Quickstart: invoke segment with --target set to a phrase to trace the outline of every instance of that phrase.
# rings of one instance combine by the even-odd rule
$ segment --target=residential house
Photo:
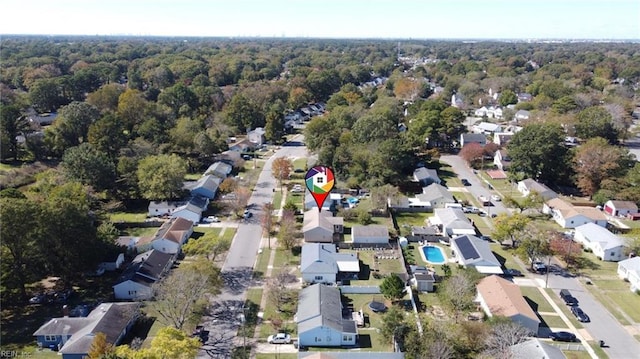
[[[473,225],[469,220],[461,209],[457,208],[436,208],[434,211],[434,216],[429,218],[430,225],[434,225],[441,229],[442,235],[451,238],[462,235],[475,235],[476,231]]]
[[[153,249],[135,257],[118,281],[113,287],[115,298],[119,300],[145,300],[152,297],[152,285],[163,277],[169,271],[175,260],[175,256],[171,254],[167,254]]]
[[[493,143],[494,143],[499,146],[506,146],[515,134],[516,133],[510,132],[498,132],[493,134]]]
[[[192,197],[179,206],[172,212],[171,217],[178,217],[186,219],[190,221],[195,224],[199,223],[202,217],[202,213],[208,208],[209,200],[208,198],[200,197]]]
[[[540,322],[536,314],[523,297],[518,285],[496,275],[491,275],[482,279],[477,285],[477,301],[480,305],[487,316],[491,317],[498,316],[509,318],[514,322],[519,324],[530,331],[532,335],[537,335]]]
[[[603,207],[603,211],[612,216],[618,216],[623,217],[629,214],[633,214],[638,213],[638,207],[635,202],[629,201],[614,200],[610,200],[605,203]]]
[[[465,267],[473,266],[478,272],[486,274],[502,274],[501,264],[497,259],[491,250],[488,242],[480,239],[472,235],[463,235],[452,239],[451,242],[452,253],[457,262]]]
[[[477,133],[462,133],[460,139],[460,146],[463,147],[468,144],[473,143],[478,143],[483,147],[487,144],[487,139],[486,135]]]
[[[488,122],[481,122],[479,123],[474,125],[473,128],[473,132],[475,133],[487,135],[502,132],[502,126],[499,124]]]
[[[566,359],[566,357],[559,347],[548,344],[538,338],[531,338],[518,344],[513,345],[509,348],[512,355],[511,358],[516,359],[529,359],[533,358],[538,359]]]
[[[153,240],[153,236],[146,236],[142,237],[132,236],[121,236],[116,239],[116,245],[126,248],[125,249],[128,254],[135,253],[142,253],[147,251],[151,249],[151,241]]]
[[[531,94],[527,93],[518,93],[517,95],[518,103],[523,102],[529,102],[531,101],[533,97]]]
[[[342,318],[342,306],[340,290],[336,287],[319,284],[314,284],[301,290],[299,296],[297,313],[294,318],[297,324],[298,330],[298,345],[304,347],[331,347],[352,346],[356,344],[357,336],[357,330],[355,321]]]
[[[413,173],[413,177],[414,181],[418,182],[424,187],[429,185],[432,183],[441,184],[441,180],[438,176],[437,170],[433,169],[428,169],[424,167],[420,167],[415,169]]]
[[[183,205],[185,201],[150,201],[148,208],[148,216],[153,217],[158,217],[162,216],[171,215],[175,209]]]
[[[204,172],[203,176],[212,175],[224,179],[230,175],[232,171],[233,167],[229,164],[221,161],[217,161],[208,167],[206,171]]]
[[[179,217],[174,217],[162,225],[155,234],[151,242],[152,248],[163,253],[172,254],[180,253],[183,244],[186,242],[193,232],[193,223],[189,220]]]
[[[351,253],[337,253],[335,244],[319,243],[307,243],[302,246],[300,271],[303,281],[307,283],[319,283],[334,284],[343,277],[352,279],[357,276],[360,271],[359,260],[357,254]]]
[[[265,142],[265,132],[264,128],[260,127],[257,127],[257,128],[253,130],[248,132],[247,136],[250,142],[253,144],[254,148],[256,148],[262,146]]]
[[[465,107],[465,103],[462,95],[460,94],[453,94],[451,100],[451,106],[460,109],[464,109]]]
[[[587,223],[577,227],[575,229],[574,239],[585,247],[590,249],[600,260],[617,262],[624,259],[626,246],[624,239],[610,232],[609,230],[594,223]]]
[[[529,178],[518,182],[517,187],[518,191],[524,196],[527,196],[533,192],[535,192],[544,200],[549,200],[558,197],[557,193],[548,188],[547,186]]]
[[[352,240],[354,244],[389,244],[389,231],[387,226],[381,225],[356,225],[351,228],[351,234]]]
[[[554,198],[545,202],[543,209],[543,213],[551,215],[554,220],[563,228],[574,228],[587,223],[594,223],[605,228],[608,222],[607,217],[599,210],[593,207],[579,206],[575,206],[559,198]]]
[[[189,190],[192,196],[198,196],[210,199],[214,199],[217,193],[219,185],[222,181],[222,178],[212,175],[204,175],[195,182],[185,183],[185,189]]]
[[[516,121],[517,122],[522,121],[529,120],[531,115],[529,111],[525,110],[519,110],[515,113],[514,118]]]
[[[332,213],[327,211],[320,211],[316,208],[304,212],[303,229],[303,233],[305,242],[331,243],[340,240],[344,231],[344,219],[341,217],[333,217]]]
[[[229,144],[229,150],[234,152],[243,153],[250,152],[254,150],[254,145],[248,138],[244,138],[242,139],[237,141]]]
[[[509,155],[508,156],[508,151],[505,147],[505,149],[501,149],[497,151],[495,153],[493,162],[496,166],[498,169],[503,170],[503,171],[508,169],[511,163],[511,159]]]
[[[503,116],[503,111],[501,107],[491,106],[484,106],[474,111],[474,115],[477,117],[485,117],[490,118],[501,119]]]
[[[617,272],[620,278],[625,280],[630,283],[630,291],[635,292],[640,291],[640,257],[636,256],[636,257],[629,258],[618,262],[618,267]]]
[[[429,207],[434,208],[444,208],[446,203],[456,203],[454,196],[449,192],[447,188],[437,183],[433,183],[423,188],[423,193],[415,196],[419,203],[428,203]],[[411,203],[411,198],[409,200]]]
[[[405,359],[405,354],[401,352],[358,352],[354,351],[332,352],[314,352],[300,351],[297,358],[300,359]]]
[[[78,359],[87,358],[96,334],[103,333],[106,338],[106,343],[115,346],[120,344],[133,325],[139,314],[139,303],[102,303],[85,317],[61,317],[51,319],[33,333],[40,348],[53,348],[64,359]]]

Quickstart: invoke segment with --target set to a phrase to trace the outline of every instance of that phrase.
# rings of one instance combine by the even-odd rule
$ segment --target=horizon
[[[640,0],[541,0],[536,3],[504,0],[407,0],[399,2],[384,0],[352,0],[345,2],[337,0],[312,1],[302,0],[274,0],[267,2],[259,0],[212,1],[190,0],[139,0],[135,1],[115,0],[107,2],[96,0],[7,0],[0,7],[5,15],[0,26],[0,35],[70,36],[192,37],[251,38],[417,40],[602,40],[640,40]]]

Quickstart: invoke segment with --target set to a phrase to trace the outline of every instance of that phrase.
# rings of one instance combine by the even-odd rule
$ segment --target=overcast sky
[[[542,38],[565,39],[640,39],[640,0],[397,0],[184,0],[1,0],[0,5],[0,34],[140,35],[177,36],[226,36],[368,38],[461,39],[521,39]]]

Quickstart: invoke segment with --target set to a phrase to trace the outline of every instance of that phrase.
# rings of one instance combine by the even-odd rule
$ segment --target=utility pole
[[[550,254],[548,257],[548,264],[546,268],[546,275],[545,284],[545,288],[548,288],[548,282],[550,269],[551,259],[552,256]]]

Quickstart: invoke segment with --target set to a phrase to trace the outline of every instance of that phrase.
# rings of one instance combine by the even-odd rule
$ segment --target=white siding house
[[[625,280],[630,283],[630,290],[634,292],[640,291],[640,257],[635,257],[627,259],[618,262],[618,267],[617,272],[620,278]]]
[[[586,223],[586,224],[576,227],[575,232],[574,239],[585,247],[590,249],[599,259],[606,261],[612,261],[616,262],[624,259],[625,243],[623,239],[607,230],[607,229],[593,223]]]
[[[381,225],[368,225],[364,226],[358,225],[360,226],[352,226],[352,237],[353,243],[366,244],[385,244],[389,243],[389,232],[388,227]]]
[[[605,228],[608,222],[606,216],[599,210],[593,207],[575,206],[559,198],[553,198],[545,203],[543,207],[543,213],[551,215],[553,219],[557,223],[563,228],[575,228],[587,223],[594,223]]]

